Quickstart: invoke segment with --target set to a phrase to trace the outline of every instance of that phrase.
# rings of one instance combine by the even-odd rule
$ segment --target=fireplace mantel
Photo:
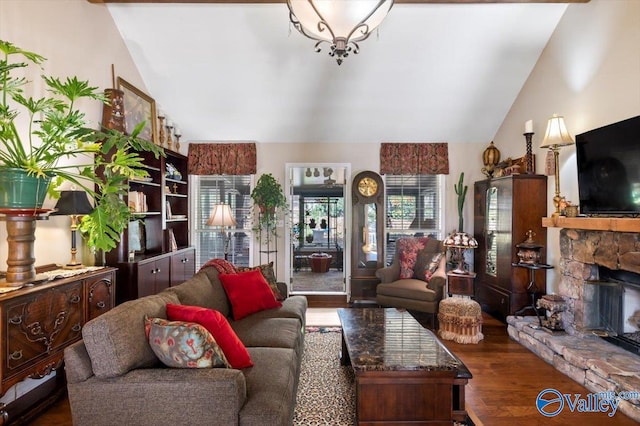
[[[546,217],[542,219],[542,226],[548,228],[558,228],[573,229],[594,230],[620,232],[640,232],[640,218],[602,218],[580,217],[573,218],[561,217]]]

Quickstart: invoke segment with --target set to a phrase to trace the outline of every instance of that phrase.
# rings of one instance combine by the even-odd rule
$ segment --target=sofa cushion
[[[170,321],[160,318],[147,318],[145,324],[145,330],[150,345],[155,354],[164,365],[175,368],[201,368],[222,367],[227,368],[231,367],[221,349],[210,332],[203,326],[197,323],[181,321]]]
[[[298,371],[296,355],[292,349],[280,348],[272,348],[256,347],[258,348],[248,348],[255,363],[253,368],[242,370],[246,381],[248,399],[239,414],[239,424],[245,426],[288,425],[293,424],[293,415],[295,404],[295,394],[298,383]]]
[[[265,264],[254,267],[237,266],[236,268],[237,272],[245,272],[257,269],[261,272],[267,282],[273,293],[275,298],[280,301],[284,300],[284,297],[281,293],[277,285],[277,281],[273,267],[274,262],[270,262],[267,264]]]
[[[217,271],[211,268],[215,272],[209,271],[216,277],[213,279],[204,271],[200,271],[188,280],[181,284],[176,286],[170,287],[164,291],[176,294],[181,304],[195,306],[199,306],[217,310],[222,312],[226,315],[230,315],[230,306],[225,292],[218,278]]]
[[[239,320],[253,313],[268,309],[278,308],[282,306],[281,302],[277,301],[263,276],[259,270],[254,270],[235,274],[220,274],[219,277],[231,303],[234,320]]]
[[[146,338],[144,327],[145,316],[166,318],[166,311],[165,307],[167,303],[179,303],[177,296],[170,293],[159,294],[125,302],[85,324],[82,330],[82,336],[93,367],[94,373],[98,378],[108,378],[122,375],[133,369],[152,367],[158,363],[158,359],[150,347]]]
[[[253,347],[274,347],[291,348],[296,349],[300,347],[301,341],[304,337],[303,332],[297,319],[289,318],[280,318],[258,319],[253,315],[239,321],[235,321],[231,322],[231,326],[242,341],[248,348]]]
[[[444,254],[439,252],[434,254],[426,251],[427,250],[422,250],[418,255],[416,263],[414,269],[414,278],[427,282],[429,282],[431,278],[439,266],[442,258]]]
[[[428,237],[417,237],[415,238],[402,238],[397,241],[396,245],[397,245],[396,249],[398,254],[398,259],[400,266],[400,279],[411,278],[414,276],[414,269],[419,252],[424,249],[429,239]]]
[[[240,369],[249,367],[253,365],[249,353],[232,328],[225,317],[220,312],[213,310],[194,306],[190,306],[171,304],[167,304],[167,317],[171,320],[175,320],[195,322],[202,325],[211,333],[218,344],[221,348],[230,364],[233,368]]]
[[[433,290],[429,289],[424,281],[413,279],[402,279],[392,283],[382,284],[378,284],[376,291],[378,295],[382,295],[400,298],[420,300],[433,302],[438,300],[438,294]]]

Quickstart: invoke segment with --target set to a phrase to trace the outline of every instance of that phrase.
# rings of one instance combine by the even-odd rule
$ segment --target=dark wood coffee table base
[[[464,421],[468,417],[465,408],[465,387],[471,375],[462,362],[447,350],[432,332],[425,329],[407,313],[395,310],[374,309],[364,308],[356,311],[371,311],[364,314],[353,313],[351,309],[340,309],[339,313],[343,329],[343,337],[341,362],[354,368],[356,383],[356,424],[361,426],[374,425],[452,425],[454,421]],[[401,326],[391,330],[396,319],[401,322]],[[406,334],[407,339],[393,333]],[[355,363],[351,357],[356,357]]]

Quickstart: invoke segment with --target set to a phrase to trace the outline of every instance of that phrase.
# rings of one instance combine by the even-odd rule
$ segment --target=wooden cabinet
[[[475,293],[474,288],[474,280],[476,276],[476,273],[459,274],[451,271],[447,273],[448,287],[448,294],[453,296],[453,294],[473,297]]]
[[[118,264],[118,288],[116,292],[118,305],[123,302],[158,293],[170,286],[177,285],[192,277],[195,272],[195,248],[189,247],[172,252],[147,256],[137,256],[133,262],[125,262]]]
[[[81,338],[82,326],[88,321],[111,309],[114,305],[115,268],[104,268],[98,270],[30,287],[26,287],[0,295],[0,343],[2,347],[0,351],[0,395],[4,395],[8,389],[26,378],[41,378],[61,367],[64,348]],[[24,404],[15,404],[17,411],[24,411]],[[5,412],[3,407],[0,411],[0,416],[10,414]]]
[[[195,273],[195,248],[187,248],[175,253],[171,256],[170,285],[173,286],[178,285],[192,277]]]
[[[157,293],[170,286],[183,282],[195,273],[195,249],[190,247],[188,214],[189,210],[189,194],[187,156],[165,149],[165,157],[155,158],[151,153],[141,152],[149,177],[142,180],[129,181],[130,190],[128,200],[128,204],[136,213],[128,228],[123,234],[117,247],[106,255],[107,264],[119,268],[118,279],[117,303]],[[174,270],[175,276],[171,275]]]
[[[546,256],[546,231],[542,226],[542,218],[547,215],[547,176],[522,174],[475,182],[474,188],[474,236],[479,243],[476,252],[474,269],[477,274],[475,285],[475,297],[484,310],[502,320],[531,303],[530,295],[526,291],[529,281],[528,272],[523,268],[512,267],[512,263],[518,261],[516,245],[526,240],[528,230],[533,230],[535,242],[544,246],[541,252],[543,260]],[[546,284],[545,271],[536,271],[536,281],[543,294]]]

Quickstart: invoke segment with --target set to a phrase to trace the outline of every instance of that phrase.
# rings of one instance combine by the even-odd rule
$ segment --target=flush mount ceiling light
[[[394,0],[286,0],[290,11],[290,21],[297,30],[307,37],[317,41],[315,45],[316,52],[321,52],[321,43],[328,43],[330,50],[329,55],[336,58],[338,65],[352,52],[356,55],[359,51],[358,42],[367,39],[373,30],[380,25],[393,5]]]

